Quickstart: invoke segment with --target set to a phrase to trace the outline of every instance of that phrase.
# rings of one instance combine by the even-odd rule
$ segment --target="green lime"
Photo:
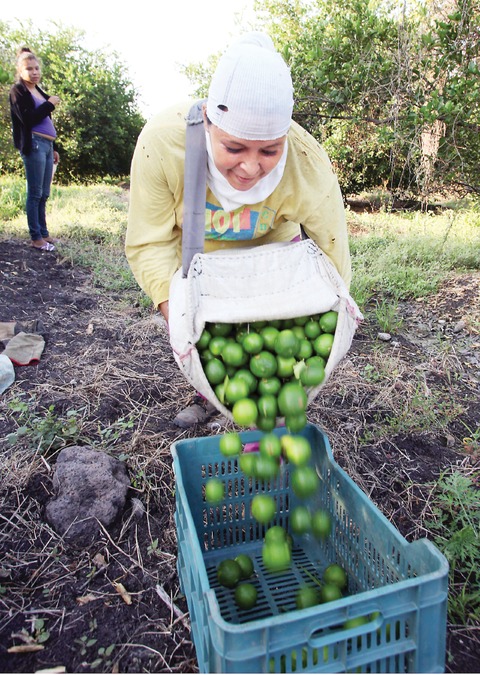
[[[312,341],[320,335],[322,331],[318,322],[314,320],[310,319],[304,328],[306,337]]]
[[[297,362],[295,357],[285,357],[278,355],[277,358],[277,375],[279,378],[286,379],[291,378],[294,374],[294,368]]]
[[[326,584],[321,587],[320,592],[320,599],[322,603],[327,602],[331,602],[339,599],[343,597],[342,591],[337,585],[333,584]]]
[[[251,372],[248,368],[239,368],[236,372],[234,377],[242,380],[246,382],[248,386],[250,395],[256,391],[258,382],[257,379]]]
[[[250,354],[256,354],[263,350],[264,343],[264,339],[259,333],[253,332],[245,335],[242,341],[242,344],[245,351]]]
[[[311,607],[319,604],[320,600],[319,590],[312,586],[302,586],[297,590],[295,598],[296,608],[299,609],[303,609]]]
[[[311,515],[309,510],[306,506],[300,505],[293,508],[289,514],[289,518],[290,528],[293,533],[297,535],[302,535],[306,533],[310,530],[311,526]]]
[[[313,343],[314,351],[319,355],[326,359],[328,359],[332,349],[334,338],[332,334],[328,333],[324,333],[315,339]]]
[[[250,358],[249,367],[254,376],[261,378],[268,378],[274,376],[277,370],[277,359],[270,351],[263,350]]]
[[[242,583],[237,586],[234,593],[235,601],[240,609],[247,610],[251,609],[256,605],[257,601],[257,591],[254,585],[250,583]]]
[[[306,413],[302,412],[295,415],[291,415],[285,416],[285,425],[287,429],[290,433],[297,433],[303,430],[307,423],[307,418]]]
[[[365,624],[369,623],[369,618],[366,616],[357,616],[346,620],[343,626],[346,629],[356,628]]]
[[[284,571],[290,567],[291,561],[291,553],[290,548],[287,542],[275,541],[264,543],[262,550],[262,559],[265,566],[270,572],[279,572]]]
[[[347,575],[344,569],[339,564],[333,563],[327,567],[323,575],[323,582],[331,584],[336,584],[340,589],[344,589],[347,584]]]
[[[282,384],[279,378],[275,376],[268,378],[263,378],[258,381],[258,393],[261,395],[265,395],[270,394],[277,395],[281,388]]]
[[[238,426],[252,427],[255,425],[258,415],[258,410],[255,401],[249,398],[245,398],[237,401],[233,404],[232,411],[232,415],[233,419]]]
[[[273,525],[266,531],[265,536],[265,543],[280,542],[287,542],[287,532],[282,526],[278,525]]]
[[[230,432],[225,434],[220,438],[219,443],[219,448],[222,454],[227,457],[235,456],[239,455],[242,451],[242,442],[240,437],[238,433],[234,432]]]
[[[221,352],[221,356],[225,364],[233,366],[238,367],[245,364],[248,358],[243,348],[239,343],[235,342],[228,342],[223,348]]]
[[[264,345],[265,349],[273,351],[275,343],[276,338],[279,333],[278,327],[270,325],[265,327],[260,330],[260,334],[264,341]]]
[[[323,539],[327,538],[330,535],[332,527],[332,520],[330,515],[328,511],[321,509],[319,509],[312,514],[312,532],[316,538]]]
[[[212,336],[210,332],[205,328],[202,332],[199,339],[196,344],[197,350],[201,351],[207,348],[209,344],[210,340]]]
[[[208,347],[210,352],[216,357],[221,356],[222,351],[225,346],[228,342],[226,338],[222,336],[216,336],[211,338],[210,342]]]
[[[325,377],[325,371],[324,367],[321,363],[317,362],[307,363],[300,373],[300,381],[304,387],[313,387],[317,386],[322,383]]]
[[[313,347],[310,341],[306,339],[300,340],[300,346],[296,356],[300,360],[305,360],[311,357],[313,353]]]
[[[253,517],[260,523],[265,524],[272,520],[276,511],[275,501],[270,495],[262,494],[258,494],[253,497],[251,504],[251,512]]]
[[[267,417],[275,418],[277,415],[278,409],[276,396],[272,394],[266,394],[259,397],[257,401],[257,407],[260,415]]]
[[[214,389],[216,395],[219,401],[223,404],[225,404],[225,382],[221,382],[215,386]]]
[[[239,458],[239,465],[240,469],[245,475],[249,477],[253,477],[255,473],[255,468],[257,453],[251,452],[243,452]]]
[[[314,364],[318,364],[323,366],[324,368],[326,364],[326,359],[325,359],[321,356],[317,354],[315,354],[307,359],[306,361],[306,365]]]
[[[217,322],[215,323],[210,323],[206,326],[213,336],[228,336],[232,331],[233,327],[231,323],[225,323]]]
[[[294,334],[300,342],[305,339],[305,332],[303,326],[295,325],[291,328],[291,329]]]
[[[246,554],[241,553],[235,557],[235,561],[237,562],[241,569],[242,576],[240,577],[243,579],[248,579],[253,575],[254,571],[254,565],[252,559]]]
[[[256,427],[260,430],[267,433],[271,432],[275,429],[276,423],[276,417],[270,417],[259,414],[256,421]]]
[[[259,442],[259,450],[261,454],[265,454],[276,458],[280,457],[282,449],[281,442],[280,438],[274,433],[267,433],[263,434]]]
[[[204,364],[213,358],[214,358],[214,356],[210,351],[208,348],[203,350],[200,354],[200,358],[203,364]]]
[[[298,466],[307,464],[310,460],[312,455],[312,451],[310,443],[304,436],[296,435],[286,434],[281,437],[281,447],[288,461]]]
[[[204,371],[208,381],[212,385],[216,385],[224,381],[226,375],[226,371],[225,366],[220,359],[215,357],[205,363],[204,367]]]
[[[250,393],[248,383],[244,379],[234,376],[225,383],[224,390],[224,396],[226,401],[231,404],[241,399],[247,398]]]
[[[319,321],[319,325],[321,329],[324,333],[328,333],[332,334],[335,333],[336,328],[338,319],[338,312],[331,310],[321,315]]]
[[[298,466],[293,472],[291,476],[291,482],[292,488],[296,496],[302,499],[307,499],[315,494],[319,486],[319,478],[311,466]],[[312,528],[313,526],[313,518],[312,520]]]
[[[216,503],[221,502],[224,498],[224,491],[225,493],[224,483],[219,479],[215,478],[211,478],[206,482],[205,487],[205,501],[212,503]]]
[[[279,470],[279,464],[276,458],[263,454],[259,453],[257,456],[254,469],[254,473],[256,477],[260,480],[268,481],[274,478],[277,474]]]
[[[221,561],[217,568],[217,581],[223,586],[230,588],[234,588],[241,578],[241,574],[242,574],[240,566],[234,559],[226,559]]]
[[[288,382],[283,385],[278,395],[278,406],[281,414],[285,416],[298,414],[305,411],[307,403],[307,395],[303,387],[300,383],[291,381],[293,382]]]
[[[276,338],[274,346],[275,352],[280,356],[288,358],[296,355],[299,347],[299,340],[292,329],[282,329],[279,333]]]

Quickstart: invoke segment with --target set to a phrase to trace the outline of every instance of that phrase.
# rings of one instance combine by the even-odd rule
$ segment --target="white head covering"
[[[293,108],[293,88],[290,72],[283,58],[275,49],[271,37],[260,32],[252,32],[244,35],[229,48],[220,59],[210,85],[207,102],[207,115],[212,123],[230,135],[247,140],[272,140],[284,136],[290,127]]]

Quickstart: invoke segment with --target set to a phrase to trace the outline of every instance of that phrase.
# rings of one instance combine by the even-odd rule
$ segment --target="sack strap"
[[[203,100],[195,103],[190,110],[187,117],[184,180],[184,198],[182,244],[182,266],[183,278],[187,277],[190,264],[194,254],[204,251],[205,225],[206,174],[207,164],[207,159],[205,135],[203,123]]]

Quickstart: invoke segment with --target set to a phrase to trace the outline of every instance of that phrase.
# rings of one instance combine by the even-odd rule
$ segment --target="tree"
[[[21,166],[20,159],[12,144],[8,106],[8,92],[14,77],[14,61],[18,47],[28,45],[42,61],[42,86],[47,92],[57,94],[62,100],[55,112],[54,122],[58,132],[58,143],[61,154],[61,162],[57,175],[60,180],[87,180],[107,176],[121,176],[129,173],[131,158],[138,135],[145,122],[137,107],[137,95],[128,77],[125,67],[115,52],[88,51],[80,45],[85,33],[76,29],[55,25],[55,32],[50,33],[37,31],[31,24],[14,30],[5,24],[0,24],[0,66],[11,73],[10,83],[0,85],[5,123],[0,136],[0,160],[4,171],[10,171]]]
[[[480,82],[479,78],[480,16],[478,0],[448,0],[399,6],[395,1],[337,0],[333,3],[322,0],[303,2],[299,0],[264,0],[257,5],[264,26],[273,36],[291,68],[296,94],[295,118],[325,145],[337,169],[344,193],[387,185],[394,191],[418,195],[427,200],[429,192],[440,187],[454,188],[460,186],[471,192],[480,192],[478,134],[479,130]]]

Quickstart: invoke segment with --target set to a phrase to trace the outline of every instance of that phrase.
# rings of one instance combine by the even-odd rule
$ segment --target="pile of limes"
[[[322,314],[270,321],[260,321],[249,323],[207,323],[196,345],[206,377],[220,402],[231,411],[234,421],[241,426],[248,427],[254,426],[263,431],[272,431],[276,425],[277,417],[284,417],[287,428],[292,432],[300,431],[306,424],[307,391],[323,383],[325,376],[325,367],[332,349],[338,317],[337,311],[331,310]]]
[[[260,491],[252,497],[250,508],[252,517],[266,528],[262,551],[262,558],[265,569],[273,573],[285,572],[291,565],[293,540],[291,534],[299,536],[310,534],[322,541],[331,534],[332,520],[329,512],[323,509],[313,509],[308,506],[308,500],[319,490],[319,477],[311,465],[312,449],[309,441],[305,436],[288,433],[279,436],[273,432],[263,432],[258,443],[258,452],[245,452],[240,435],[236,431],[223,434],[219,440],[219,448],[223,456],[236,459],[240,469],[246,476],[264,484],[275,479],[280,473],[283,463],[290,467],[289,479],[292,490],[298,499],[307,502],[294,505],[289,511],[289,531],[279,525],[274,524],[276,512],[275,498],[265,490]],[[334,564],[327,569],[318,588],[299,589],[296,607],[301,608],[322,602],[326,602],[340,598],[347,582],[346,572],[338,565]],[[256,592],[249,587],[254,585],[249,582],[246,589],[240,582],[253,574],[253,562],[246,578],[244,570],[239,569],[238,559],[222,561],[218,567],[217,578],[221,585],[235,589],[235,600],[241,609],[250,609],[256,602]],[[224,499],[225,491],[223,481],[215,476],[207,481],[205,487],[205,501],[217,504]]]

